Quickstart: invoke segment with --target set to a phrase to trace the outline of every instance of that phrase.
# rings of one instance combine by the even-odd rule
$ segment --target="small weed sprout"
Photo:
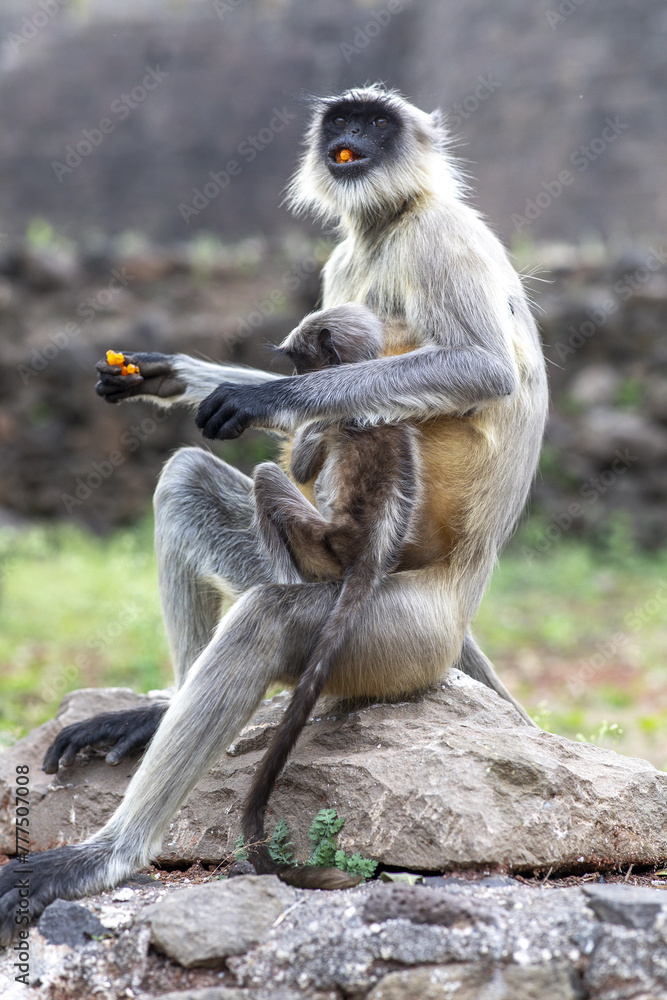
[[[289,840],[290,832],[287,823],[282,818],[277,824],[268,848],[271,857],[275,863],[290,865],[294,863],[294,857],[292,849],[293,845]]]

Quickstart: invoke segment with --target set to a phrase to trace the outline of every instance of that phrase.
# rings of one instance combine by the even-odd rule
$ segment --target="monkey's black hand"
[[[186,383],[175,374],[172,356],[156,353],[135,353],[123,352],[126,363],[137,365],[141,373],[121,375],[121,365],[109,365],[105,359],[97,362],[96,369],[100,377],[95,387],[96,393],[110,403],[115,403],[138,396],[152,395],[162,398],[168,398],[180,395],[186,391]]]
[[[195,422],[206,438],[224,440],[237,438],[250,426],[270,426],[269,418],[273,408],[270,403],[269,393],[276,383],[253,386],[241,385],[223,382],[200,404]]]
[[[145,748],[157,729],[167,707],[163,702],[149,707],[104,713],[78,723],[72,724],[62,729],[47,751],[41,769],[47,773],[56,773],[59,766],[71,766],[74,762],[77,752],[87,747],[111,747],[105,758],[107,763],[115,765],[131,752]]]

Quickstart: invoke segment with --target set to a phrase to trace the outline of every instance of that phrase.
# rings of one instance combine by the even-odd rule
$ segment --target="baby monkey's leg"
[[[285,583],[298,583],[304,581],[342,579],[343,568],[327,544],[326,537],[333,527],[304,496],[281,469],[275,463],[267,462],[256,467],[254,474],[254,491],[256,510],[256,523],[259,535],[279,575],[279,581]]]

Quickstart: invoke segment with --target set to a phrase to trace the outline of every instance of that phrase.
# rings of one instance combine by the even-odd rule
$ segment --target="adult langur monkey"
[[[126,375],[102,365],[98,392],[110,401],[145,397],[163,404],[200,405],[196,421],[208,438],[235,438],[250,426],[292,434],[305,423],[322,418],[423,422],[423,457],[432,553],[422,568],[389,574],[336,665],[325,691],[341,696],[391,697],[428,687],[454,664],[512,701],[468,629],[500,549],[520,514],[535,470],[547,407],[544,362],[522,285],[498,240],[462,198],[462,184],[449,156],[440,113],[425,114],[395,93],[374,85],[316,102],[304,156],[289,191],[293,209],[338,221],[343,238],[323,270],[323,308],[354,301],[366,304],[387,325],[386,357],[288,378],[176,356],[136,355],[142,376]],[[202,449],[184,449],[168,462],[156,490],[156,537],[162,602],[179,688],[167,710],[116,714],[63,731],[44,761],[48,772],[69,761],[83,744],[115,743],[107,759],[114,763],[157,730],[119,808],[104,827],[86,842],[31,856],[30,915],[36,915],[56,897],[74,898],[116,884],[157,853],[167,824],[198,781],[232,741],[272,684],[294,685],[335,599],[337,586],[327,583],[278,584],[257,545],[249,479]],[[3,942],[14,932],[22,864],[10,861],[0,873],[0,916]],[[237,600],[220,619],[222,596]]]

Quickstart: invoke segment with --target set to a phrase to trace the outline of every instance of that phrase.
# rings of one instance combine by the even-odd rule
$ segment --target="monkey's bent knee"
[[[153,498],[156,516],[160,515],[166,507],[168,512],[176,505],[176,513],[181,510],[182,503],[204,496],[221,497],[228,495],[236,495],[244,499],[248,496],[252,483],[249,478],[211,453],[201,448],[189,446],[180,449],[167,461],[160,475]]]
[[[275,462],[265,461],[256,466],[253,472],[254,489],[270,488],[275,484],[282,485],[285,481],[289,482],[288,478],[281,468]]]
[[[175,487],[181,488],[197,481],[203,472],[210,474],[216,460],[212,454],[196,447],[188,446],[180,449],[166,462],[159,477],[153,501],[157,504],[163,499],[165,494]]]

